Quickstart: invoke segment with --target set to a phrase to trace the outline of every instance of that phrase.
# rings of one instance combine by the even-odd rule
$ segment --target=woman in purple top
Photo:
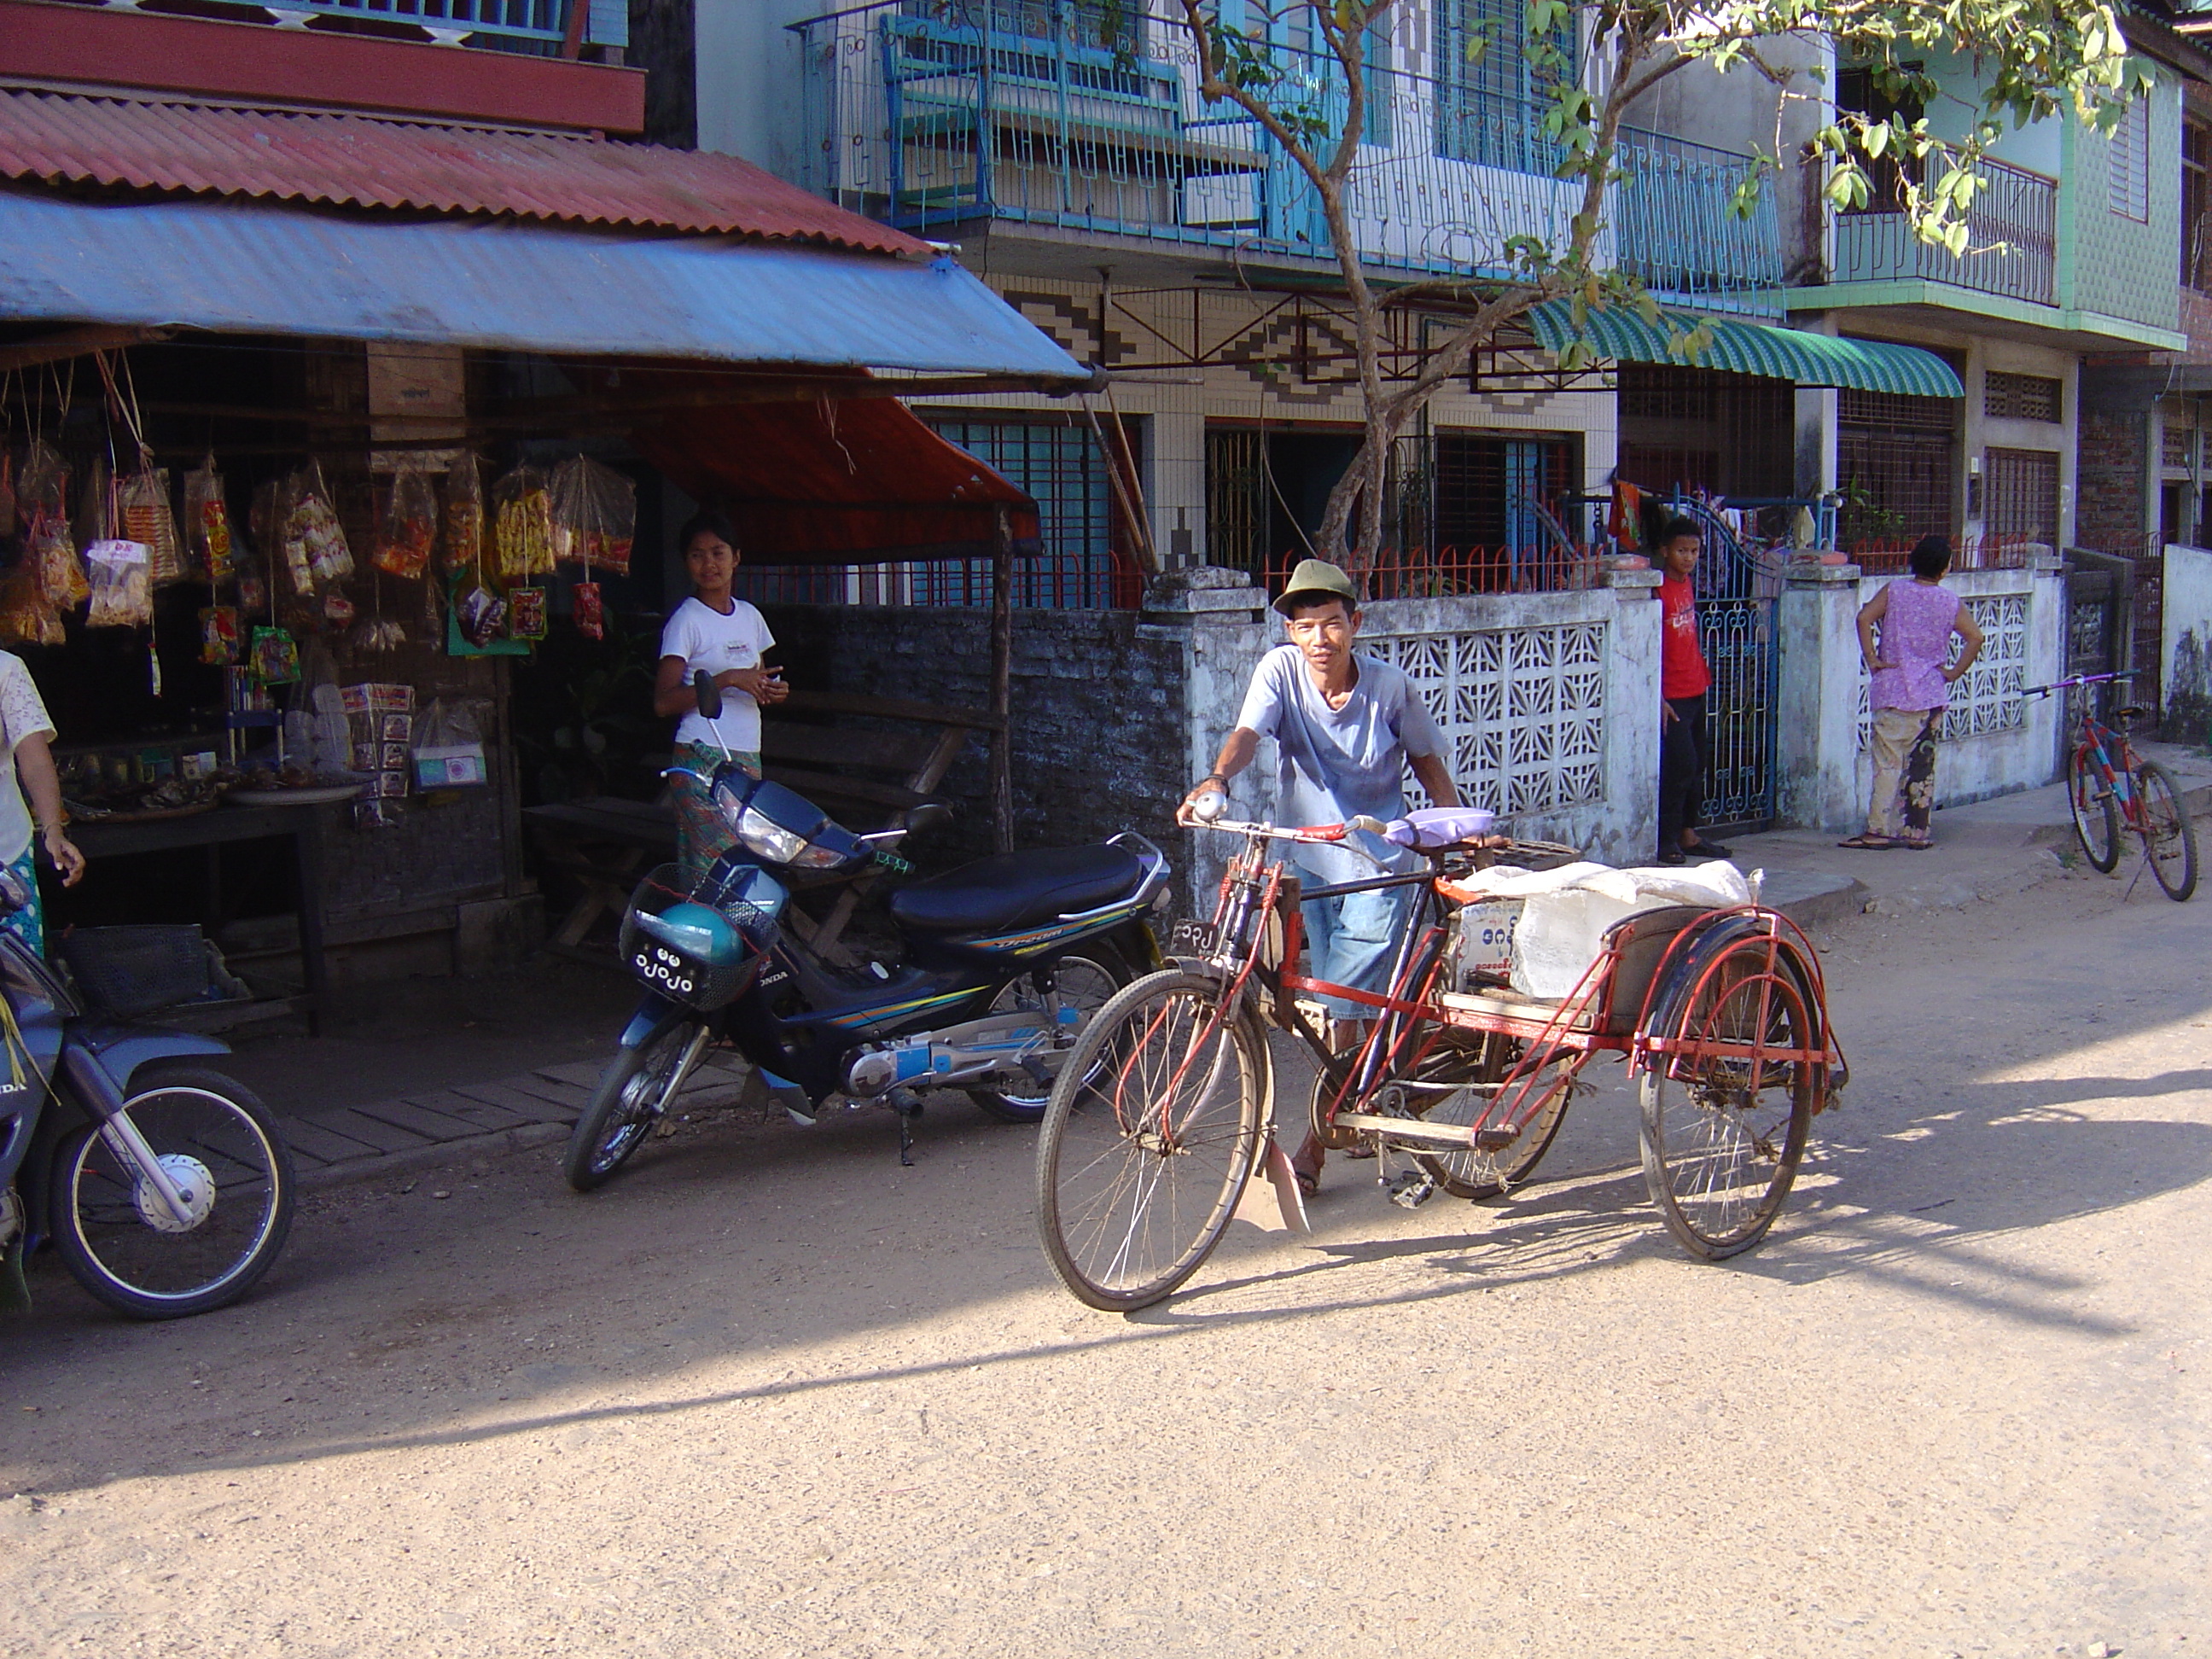
[[[1936,748],[1950,684],[1966,673],[1983,645],[1984,636],[1959,599],[1940,585],[1953,556],[1947,538],[1929,535],[1910,554],[1911,577],[1889,582],[1858,612],[1857,625],[1865,664],[1872,678],[1869,696],[1873,777],[1868,828],[1839,845],[1855,848],[1929,848]],[[1964,643],[1956,661],[1946,665],[1954,633]]]

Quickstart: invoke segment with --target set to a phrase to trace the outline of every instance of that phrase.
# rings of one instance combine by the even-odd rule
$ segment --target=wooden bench
[[[762,723],[764,774],[808,798],[848,826],[863,830],[902,825],[908,811],[930,799],[972,733],[995,733],[1004,722],[986,712],[860,695],[793,690]],[[652,803],[609,798],[529,808],[524,816],[547,863],[573,877],[582,890],[552,935],[555,948],[599,958],[583,943],[603,916],[620,918],[637,879],[652,866],[676,860],[678,842],[674,812],[665,796]],[[847,959],[838,942],[860,899],[878,877],[872,873],[847,883],[819,925],[793,907],[786,915],[802,938],[832,963]],[[913,731],[836,723],[836,717],[896,723]]]

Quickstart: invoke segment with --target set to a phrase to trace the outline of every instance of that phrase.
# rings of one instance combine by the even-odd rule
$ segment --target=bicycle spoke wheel
[[[2185,902],[2194,893],[2197,877],[2197,848],[2191,819],[2174,778],[2162,765],[2140,762],[2133,775],[2142,817],[2142,829],[2153,874],[2169,899]]]
[[[1206,976],[1170,969],[1142,978],[1118,993],[1091,1020],[1066,1060],[1045,1116],[1036,1162],[1040,1233],[1054,1271],[1077,1299],[1100,1310],[1126,1312],[1164,1299],[1197,1269],[1225,1230],[1259,1150],[1269,1061],[1263,1036],[1248,1012],[1220,1006],[1218,985]]]
[[[118,1152],[94,1126],[81,1129],[64,1142],[58,1156],[53,1197],[54,1236],[65,1264],[88,1291],[118,1311],[142,1318],[170,1318],[208,1311],[241,1297],[272,1264],[289,1232],[294,1200],[294,1176],[289,1149],[258,1099],[220,1073],[177,1070],[127,1103],[124,1111],[185,1202],[179,1218],[132,1159]]]
[[[1812,1018],[1795,977],[1770,958],[1771,941],[1750,939],[1686,969],[1702,975],[1671,1028],[1655,1033],[1670,1043],[1644,1074],[1641,1089],[1641,1152],[1647,1187],[1669,1230],[1692,1255],[1716,1261],[1747,1249],[1765,1234],[1787,1196],[1804,1149],[1814,1103],[1814,1066],[1789,1054],[1810,1052],[1816,1042]]]
[[[1466,1082],[1471,1085],[1433,1099],[1424,1111],[1419,1100],[1411,1103],[1419,1116],[1431,1123],[1476,1126],[1498,1098],[1498,1085],[1505,1087],[1508,1106],[1516,1111],[1534,1102],[1515,1141],[1501,1149],[1416,1153],[1416,1161],[1447,1194],[1467,1200],[1487,1199],[1508,1191],[1528,1179],[1556,1137],[1571,1099],[1576,1055],[1556,1049],[1531,1066],[1524,1045],[1517,1040],[1490,1035]]]
[[[2117,866],[2120,851],[2120,817],[2118,805],[2100,772],[2089,763],[2086,751],[2077,747],[2069,757],[2068,783],[2069,811],[2077,838],[2089,864],[2100,872],[2110,873]]]

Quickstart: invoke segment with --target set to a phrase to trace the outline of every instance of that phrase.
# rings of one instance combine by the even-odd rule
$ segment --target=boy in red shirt
[[[1707,763],[1705,695],[1711,681],[1699,641],[1692,579],[1701,550],[1701,534],[1695,522],[1676,516],[1663,525],[1657,546],[1663,580],[1656,592],[1662,608],[1661,686],[1662,702],[1659,793],[1659,864],[1682,865],[1690,858],[1722,858],[1729,854],[1727,847],[1700,838],[1695,827],[1702,809],[1702,783]]]

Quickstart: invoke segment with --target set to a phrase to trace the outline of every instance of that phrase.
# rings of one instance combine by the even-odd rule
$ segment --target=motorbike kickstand
[[[922,1113],[924,1103],[909,1091],[899,1089],[890,1092],[890,1102],[898,1118],[900,1135],[900,1159],[902,1167],[915,1167],[912,1152],[915,1143],[911,1125]]]

